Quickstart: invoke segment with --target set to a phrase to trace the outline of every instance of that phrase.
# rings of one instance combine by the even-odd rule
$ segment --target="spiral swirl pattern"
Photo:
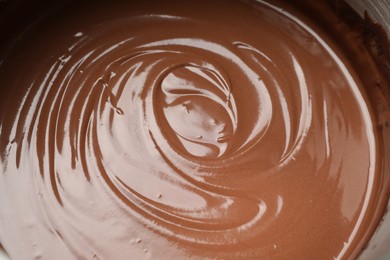
[[[340,232],[335,241],[350,241],[365,212],[375,169],[375,145],[369,113],[353,75],[345,68],[340,59],[321,38],[295,18],[268,4],[256,2],[251,4],[237,3],[238,12],[245,20],[229,19],[227,14],[216,19],[206,14],[190,14],[180,8],[161,14],[151,7],[151,11],[141,4],[124,10],[115,19],[109,13],[124,6],[110,7],[104,15],[97,9],[86,16],[94,22],[81,22],[76,26],[68,26],[63,22],[55,22],[62,32],[60,44],[49,38],[46,50],[38,50],[34,44],[28,54],[34,57],[34,51],[43,57],[32,72],[20,62],[29,85],[17,100],[17,109],[2,116],[0,148],[3,168],[1,197],[10,198],[11,191],[6,183],[22,182],[12,192],[29,197],[33,206],[31,222],[38,223],[36,239],[48,242],[46,237],[56,237],[63,241],[54,247],[76,257],[85,256],[85,247],[90,248],[91,256],[109,257],[111,251],[116,250],[117,256],[126,256],[127,248],[122,240],[155,234],[164,241],[174,241],[196,255],[204,248],[209,256],[234,256],[259,257],[276,249],[278,243],[291,249],[294,245],[273,233],[280,227],[302,236],[305,223],[315,224],[317,214],[329,214],[329,220]],[[14,205],[18,212],[27,212],[23,201]],[[2,207],[3,212],[12,212],[6,202]],[[114,244],[96,239],[104,235]],[[362,158],[357,169],[353,157]],[[53,31],[44,31],[37,35],[53,35]],[[6,79],[6,59],[1,76]],[[354,177],[356,185],[346,186]],[[151,241],[149,250],[159,243]],[[73,19],[81,16],[80,11],[73,15]],[[42,36],[38,36],[38,42],[47,40]],[[362,149],[352,150],[344,147],[358,147]],[[289,227],[293,223],[300,228]]]

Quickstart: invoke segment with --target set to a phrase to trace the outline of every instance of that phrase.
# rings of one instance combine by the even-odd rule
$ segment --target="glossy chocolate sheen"
[[[169,1],[70,4],[35,24],[2,54],[0,65],[1,99],[0,124],[0,241],[12,259],[156,259],[191,258],[347,259],[356,257],[373,231],[383,204],[382,194],[386,193],[386,162],[383,158],[383,126],[378,123],[386,114],[370,101],[372,85],[383,83],[380,74],[361,44],[333,14],[327,4],[297,2],[290,5],[281,1]],[[343,43],[353,44],[346,52]],[[338,28],[330,34],[327,27]]]

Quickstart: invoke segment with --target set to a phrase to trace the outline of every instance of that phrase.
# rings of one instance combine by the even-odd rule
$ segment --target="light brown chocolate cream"
[[[0,113],[0,145],[1,163],[0,186],[0,242],[12,259],[183,259],[187,258],[298,259],[348,259],[356,256],[367,239],[381,187],[381,152],[373,113],[359,73],[327,33],[294,8],[284,3],[257,1],[218,1],[173,1],[69,5],[31,27],[2,58],[0,69],[1,95],[4,101]]]

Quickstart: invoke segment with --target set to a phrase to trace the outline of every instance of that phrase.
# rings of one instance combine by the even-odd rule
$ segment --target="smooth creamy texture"
[[[115,4],[69,7],[31,30],[0,63],[1,92],[7,101],[1,111],[0,241],[13,259],[127,259],[154,258],[165,259],[193,257],[216,258],[329,259],[356,256],[364,239],[379,185],[381,160],[375,130],[360,79],[349,62],[319,29],[293,13],[264,2],[212,1],[159,2]]]

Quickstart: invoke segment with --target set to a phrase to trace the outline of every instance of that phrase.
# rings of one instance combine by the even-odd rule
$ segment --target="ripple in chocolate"
[[[18,259],[40,258],[53,259],[99,258],[104,259],[195,257],[202,258],[257,258],[324,259],[354,256],[360,249],[354,245],[365,236],[365,229],[379,184],[379,165],[378,146],[371,110],[359,76],[347,59],[323,32],[293,8],[261,1],[208,1],[154,2],[102,3],[91,6],[73,3],[34,27],[10,51],[0,66],[0,77],[7,102],[1,112],[0,240],[11,257]]]

